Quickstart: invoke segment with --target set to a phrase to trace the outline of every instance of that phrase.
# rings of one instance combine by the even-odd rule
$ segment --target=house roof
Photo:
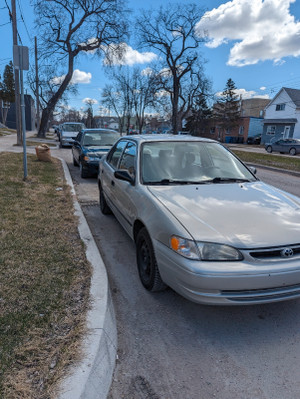
[[[295,118],[285,118],[279,119],[280,118],[276,119],[265,119],[263,120],[263,124],[288,124],[297,123],[297,119]]]
[[[300,90],[298,89],[294,89],[283,87],[283,88],[287,93],[296,106],[296,107],[300,107]]]

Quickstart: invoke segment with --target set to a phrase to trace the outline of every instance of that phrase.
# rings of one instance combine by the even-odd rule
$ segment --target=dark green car
[[[72,148],[73,162],[74,166],[80,166],[80,174],[82,178],[94,175],[97,175],[99,162],[102,156],[106,154],[114,144],[120,137],[119,133],[113,130],[107,129],[83,129],[77,136],[74,141]]]

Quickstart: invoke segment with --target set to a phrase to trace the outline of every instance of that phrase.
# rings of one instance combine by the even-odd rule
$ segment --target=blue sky
[[[223,91],[228,78],[232,78],[243,98],[262,96],[271,98],[283,87],[300,88],[300,0],[233,0],[229,1],[211,0],[197,0],[207,13],[197,26],[198,30],[206,29],[209,33],[209,41],[206,46],[202,45],[201,52],[207,61],[205,68],[206,75],[212,80],[214,93]],[[76,66],[76,78],[83,83],[78,84],[79,94],[75,97],[70,97],[69,105],[78,109],[85,106],[82,99],[87,98],[95,99],[99,104],[101,97],[101,90],[107,81],[103,72],[101,59],[85,56],[80,59]],[[12,57],[12,31],[5,0],[0,0],[0,35],[1,39],[0,54],[0,70],[1,76],[5,65]],[[31,48],[35,34],[33,11],[29,0],[17,0],[18,29],[22,40],[22,44]],[[163,0],[151,0],[146,4],[140,0],[128,0],[129,7],[135,10],[148,5],[154,8],[167,3]],[[134,55],[138,56],[131,51],[128,55],[128,59]],[[94,104],[94,112],[98,111],[98,104]],[[145,63],[139,65],[146,68],[149,64]],[[190,0],[181,0],[181,5]],[[140,53],[150,50],[139,49]],[[11,2],[7,0],[9,7]],[[171,0],[172,4],[177,0]],[[135,51],[134,45],[130,43]]]

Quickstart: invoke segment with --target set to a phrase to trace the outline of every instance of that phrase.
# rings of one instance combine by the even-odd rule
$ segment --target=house
[[[300,139],[300,90],[283,87],[276,95],[272,101],[265,107],[265,117],[263,123],[262,143],[274,142],[279,139],[286,138],[296,138]]]
[[[35,106],[33,98],[29,95],[25,94],[24,96],[25,108],[25,114],[26,130],[29,131],[35,130],[35,115],[36,113]],[[7,114],[6,125],[7,127],[12,129],[16,129],[16,107],[15,103],[11,103]],[[2,122],[1,119],[1,109],[0,112],[0,122]]]
[[[264,116],[264,110],[269,103],[270,103],[270,99],[260,98],[250,98],[248,99],[242,99],[240,103],[240,112],[242,117],[248,117],[263,118]]]
[[[107,128],[117,130],[119,129],[119,124],[118,119],[117,117],[105,116],[96,116],[94,117],[95,127],[100,128]]]
[[[270,101],[269,99],[255,98],[252,98],[239,101],[239,109],[240,117],[235,121],[234,126],[227,129],[222,128],[222,121],[215,117],[206,120],[202,127],[200,127],[198,134],[201,136],[228,143],[246,143],[249,136],[252,137],[262,134],[263,128],[263,119],[264,109]],[[213,108],[213,115],[214,113],[214,106]]]

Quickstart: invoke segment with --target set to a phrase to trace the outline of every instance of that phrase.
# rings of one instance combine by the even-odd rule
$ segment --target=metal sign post
[[[21,112],[22,126],[23,148],[23,161],[24,177],[25,181],[27,177],[27,164],[26,141],[26,129],[25,108],[24,93],[23,74],[23,70],[29,70],[29,54],[28,47],[15,45],[13,47],[13,54],[14,66],[16,70],[19,69],[20,73],[21,98]]]

